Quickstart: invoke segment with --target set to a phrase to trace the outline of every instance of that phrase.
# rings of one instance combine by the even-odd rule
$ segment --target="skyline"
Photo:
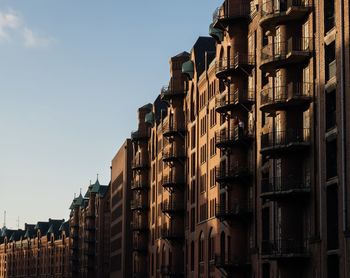
[[[86,190],[90,180],[94,182],[98,173],[101,184],[108,184],[110,163],[118,148],[137,126],[137,108],[155,99],[161,87],[167,83],[169,76],[169,58],[183,51],[189,51],[199,36],[207,36],[212,13],[221,1],[207,3],[178,1],[174,3],[164,3],[160,0],[149,3],[117,3],[108,0],[100,4],[62,1],[55,3],[35,0],[28,4],[23,1],[0,1],[0,58],[2,62],[0,73],[3,77],[0,95],[0,123],[3,129],[0,141],[0,174],[1,178],[0,213],[7,211],[7,227],[17,228],[16,217],[20,217],[20,228],[26,223],[33,223],[50,218],[68,218],[68,208],[75,194]],[[152,65],[151,70],[147,70],[147,64]],[[132,16],[126,12],[132,10]],[[197,11],[194,18],[193,9]]]

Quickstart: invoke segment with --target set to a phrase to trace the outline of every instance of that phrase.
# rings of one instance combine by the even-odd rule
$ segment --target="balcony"
[[[212,25],[213,27],[221,30],[225,30],[229,24],[232,24],[237,22],[242,24],[242,20],[249,20],[250,18],[250,5],[249,1],[241,0],[243,1],[236,1],[232,8],[226,9],[224,4],[216,9],[213,14],[213,21]]]
[[[246,54],[237,52],[234,57],[235,58],[229,58],[231,59],[225,58],[221,59],[216,62],[216,76],[221,79],[227,76],[238,73],[242,73],[242,72],[246,74],[248,73],[254,68],[255,64],[255,55],[253,54]]]
[[[132,142],[145,141],[147,141],[149,137],[148,131],[146,130],[140,131],[139,130],[131,132],[131,138]]]
[[[232,270],[238,269],[236,270],[243,269],[249,267],[249,263],[245,262],[239,258],[232,258],[226,254],[221,254],[219,255],[215,255],[215,259],[214,263],[216,268],[221,269],[223,269],[229,272],[234,271]]]
[[[275,177],[268,179],[263,179],[261,185],[261,193],[260,197],[265,199],[276,200],[280,200],[292,197],[303,197],[308,196],[311,190],[310,186],[310,182],[305,181],[305,180],[298,176],[288,175],[280,177]]]
[[[311,37],[306,37],[298,38],[292,37],[287,40],[289,41],[280,42],[276,42],[272,44],[269,44],[261,50],[261,58],[260,69],[266,72],[270,72],[280,68],[286,67],[287,65],[292,64],[302,63],[308,60],[312,56],[313,52],[313,43]]]
[[[148,248],[146,243],[139,241],[133,241],[133,251],[139,253],[147,255],[145,254],[147,254],[147,250]]]
[[[185,97],[186,93],[184,89],[182,90],[176,90],[174,89],[170,86],[164,86],[161,90],[161,100],[166,101],[168,101],[174,98],[183,97]]]
[[[140,191],[146,191],[150,188],[149,187],[147,183],[144,183],[139,180],[137,181],[131,181],[131,190]]]
[[[140,158],[141,159],[137,159],[133,161],[131,167],[133,171],[140,171],[148,169],[148,167],[149,167],[147,162]]]
[[[161,205],[161,209],[162,213],[170,214],[174,214],[183,213],[184,211],[184,204],[182,203],[171,201],[165,200],[167,201],[162,202]]]
[[[224,204],[220,204],[216,205],[216,219],[217,217],[220,221],[233,220],[247,220],[251,214],[251,211],[249,205],[245,202],[240,202],[236,200],[232,200],[228,205]]]
[[[148,205],[145,201],[138,199],[134,200],[132,200],[131,203],[131,207],[130,205],[131,210],[136,211],[144,211],[148,209]]]
[[[221,113],[226,113],[230,111],[232,111],[239,108],[247,108],[247,106],[251,106],[255,101],[254,92],[252,91],[241,91],[237,89],[232,92],[228,92],[225,94],[217,96],[216,101],[216,112]]]
[[[131,229],[132,231],[141,233],[146,232],[148,231],[148,227],[147,223],[138,222],[135,222],[131,223]]]
[[[221,184],[225,185],[237,182],[246,182],[251,177],[251,173],[248,168],[243,165],[242,166],[238,165],[229,168],[228,169],[220,167],[216,171],[216,181]]]
[[[165,228],[161,229],[161,238],[165,240],[172,241],[182,241],[184,239],[184,235],[183,232],[179,232],[171,230],[171,229],[170,229]],[[181,230],[180,228],[179,226],[179,230]]]
[[[175,188],[183,188],[184,184],[183,177],[180,177],[176,179],[174,176],[170,175],[171,176],[164,176],[161,182],[163,188],[168,189],[166,190],[171,190]]]
[[[310,146],[310,128],[305,128],[303,129],[289,129],[285,131],[276,131],[271,133],[263,134],[261,137],[261,148],[260,153],[264,155],[279,155],[288,154],[292,152],[297,152],[306,151]]]
[[[160,269],[160,273],[162,276],[163,277],[184,277],[184,273],[182,273],[180,269],[176,270],[175,267],[174,267],[170,265],[162,265]]]
[[[184,136],[185,134],[185,128],[183,127],[181,127],[174,123],[175,124],[169,124],[167,121],[167,123],[163,125],[163,136],[168,138],[170,137],[174,137],[175,135],[179,135]]]
[[[309,258],[310,254],[308,251],[308,240],[292,239],[278,239],[271,241],[262,241],[261,250],[261,254],[263,258],[268,259],[276,260],[291,259],[304,259]]]
[[[238,126],[234,126],[232,130],[226,131],[228,130],[224,130],[216,132],[216,134],[215,138],[216,147],[222,149],[226,149],[232,147],[240,147],[244,146],[245,147],[249,146],[253,138],[253,136],[246,131],[248,130],[244,128],[240,129]]]
[[[215,39],[217,43],[221,43],[223,41],[224,35],[223,31],[217,28],[214,28],[213,25],[214,24],[210,24],[209,29],[209,35]]]
[[[169,148],[168,150],[164,151],[163,150],[162,157],[163,162],[170,163],[172,163],[178,161],[182,161],[186,159],[185,150],[183,149]]]
[[[271,29],[277,25],[290,21],[296,21],[305,18],[312,9],[312,0],[307,1],[305,0],[270,0],[262,4],[260,26],[265,29]]]
[[[298,109],[304,112],[309,106],[313,96],[313,83],[308,83],[304,82],[302,83],[290,83],[286,86],[280,86],[266,89],[261,92],[261,105],[260,110],[267,113],[271,113],[275,111],[281,111],[291,109]]]

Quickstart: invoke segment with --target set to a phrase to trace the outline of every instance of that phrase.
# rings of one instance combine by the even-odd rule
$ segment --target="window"
[[[339,230],[339,226],[338,219],[339,215],[338,210],[338,185],[336,184],[327,187],[327,250],[334,250],[338,249],[339,243],[339,235],[338,237]]]
[[[202,231],[199,238],[198,247],[198,259],[199,263],[204,262],[204,234]]]
[[[200,193],[202,193],[206,192],[206,182],[207,176],[208,175],[204,174],[200,176]]]
[[[215,260],[215,240],[212,229],[211,227],[209,234],[208,241],[208,257],[209,261],[211,261]]]
[[[216,167],[215,167],[211,169],[210,172],[210,186],[211,188],[216,186]]]
[[[206,162],[207,160],[207,145],[205,144],[201,147],[200,152],[200,163],[202,164]]]
[[[200,222],[207,220],[208,216],[207,218],[207,203],[203,203],[205,204],[200,205]]]
[[[194,271],[194,256],[195,258],[194,253],[194,243],[192,240],[191,245],[191,253],[190,251],[191,255],[191,271]]]
[[[328,131],[336,126],[336,90],[333,90],[333,91],[326,93],[326,117],[326,130]]]

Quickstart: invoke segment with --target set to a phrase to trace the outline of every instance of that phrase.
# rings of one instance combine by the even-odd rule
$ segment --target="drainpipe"
[[[341,25],[341,36],[340,47],[341,45],[340,54],[340,87],[341,109],[340,113],[341,127],[341,156],[342,168],[341,172],[342,176],[341,183],[342,187],[343,209],[343,232],[346,233],[348,232],[348,223],[347,219],[348,215],[347,193],[346,180],[346,162],[345,155],[346,151],[345,136],[345,130],[346,126],[345,123],[346,119],[345,115],[346,111],[345,106],[346,105],[345,100],[345,86],[344,73],[345,69],[344,60],[345,57],[344,52],[345,47],[344,46],[344,22]],[[340,18],[344,18],[344,9],[343,0],[339,1]]]

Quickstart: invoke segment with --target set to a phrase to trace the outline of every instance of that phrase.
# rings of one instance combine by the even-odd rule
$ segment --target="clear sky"
[[[0,199],[1,227],[3,211],[7,210],[7,226],[16,228],[18,216],[20,228],[26,223],[32,223],[50,218],[67,218],[69,214],[68,208],[74,196],[81,189],[86,190],[90,179],[94,182],[98,173],[102,184],[108,184],[110,176],[110,162],[121,144],[136,126],[137,108],[155,99],[161,87],[167,83],[169,76],[169,58],[183,51],[189,51],[199,35],[207,37],[213,11],[223,0],[124,0],[0,0]]]

